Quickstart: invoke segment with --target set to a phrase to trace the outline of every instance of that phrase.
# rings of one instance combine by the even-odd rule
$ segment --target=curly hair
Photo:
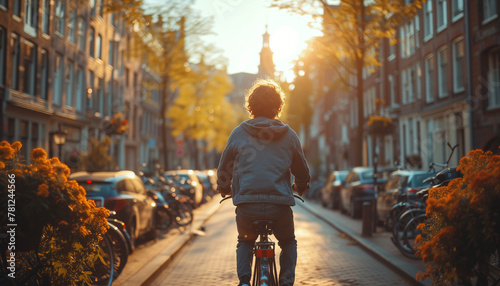
[[[274,80],[268,79],[258,79],[247,92],[246,97],[246,102],[245,106],[251,117],[253,118],[262,116],[273,119],[280,116],[284,105],[284,100],[285,98],[284,93],[281,88]]]

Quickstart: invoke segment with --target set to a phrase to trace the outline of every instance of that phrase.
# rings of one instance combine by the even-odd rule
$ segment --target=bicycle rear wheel
[[[419,209],[410,209],[403,213],[395,223],[393,229],[393,235],[391,239],[401,253],[405,256],[414,259],[419,259],[414,256],[415,252],[412,247],[413,246],[408,245],[407,239],[405,239],[405,230],[410,221],[420,215],[425,215],[425,210]]]
[[[179,204],[178,208],[178,212],[175,219],[176,224],[180,226],[185,226],[189,224],[193,221],[193,214],[192,210],[188,205],[184,204]]]
[[[128,250],[127,243],[123,235],[116,226],[109,224],[110,228],[108,229],[107,234],[110,240],[111,245],[113,249],[113,258],[114,271],[113,280],[117,278],[122,271],[126,264],[128,259],[128,254],[129,256]]]
[[[426,222],[426,218],[427,218],[425,214],[421,214],[416,217],[410,220],[407,224],[404,230],[403,237],[404,244],[407,246],[408,254],[412,256],[411,258],[418,258],[415,255],[417,249],[417,245],[415,242],[416,237],[422,232],[419,230],[418,229],[418,225]]]
[[[103,239],[99,243],[99,257],[94,264],[90,278],[94,285],[112,285],[114,274],[114,262],[113,247],[107,233],[103,235]]]

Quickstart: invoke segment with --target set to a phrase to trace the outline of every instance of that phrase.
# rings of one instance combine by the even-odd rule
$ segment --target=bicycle
[[[415,238],[421,233],[418,229],[418,225],[426,222],[426,206],[425,202],[430,189],[445,185],[453,179],[461,175],[455,168],[448,168],[449,163],[454,152],[458,145],[452,147],[448,142],[448,146],[451,150],[449,157],[445,164],[443,164],[432,162],[429,167],[429,173],[435,173],[435,166],[444,168],[434,176],[428,178],[423,182],[432,182],[431,187],[424,189],[418,193],[418,197],[422,200],[412,202],[408,201],[403,203],[399,207],[399,214],[396,218],[393,227],[391,240],[402,254],[408,258],[419,259],[415,254],[418,246],[415,243]]]
[[[252,286],[279,286],[278,279],[278,274],[276,266],[275,253],[275,243],[269,238],[273,233],[273,220],[266,220],[258,219],[253,222],[254,229],[258,237],[254,244],[253,255],[254,253],[254,269],[252,275]],[[227,196],[220,201],[220,203],[226,200],[232,198],[232,196]],[[304,201],[301,197],[294,194],[294,197],[304,202]]]

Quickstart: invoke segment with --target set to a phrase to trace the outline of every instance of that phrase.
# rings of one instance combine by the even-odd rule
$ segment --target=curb
[[[300,204],[300,206],[314,215],[326,223],[339,231],[343,233],[351,239],[355,241],[366,251],[375,258],[383,263],[388,267],[410,283],[415,286],[423,286],[427,285],[420,282],[416,280],[414,275],[406,271],[396,264],[395,261],[400,259],[392,256],[390,260],[387,255],[383,254],[381,250],[374,247],[370,244],[366,242],[368,240],[362,238],[351,230],[346,228],[331,221],[321,215],[317,212],[311,207],[304,204]]]

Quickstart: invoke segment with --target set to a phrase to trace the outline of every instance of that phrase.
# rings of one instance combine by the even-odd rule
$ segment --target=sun
[[[296,30],[292,27],[286,25],[282,25],[277,28],[271,33],[270,42],[270,46],[274,56],[274,61],[277,70],[283,70],[288,69],[293,60],[299,53],[299,36]]]

